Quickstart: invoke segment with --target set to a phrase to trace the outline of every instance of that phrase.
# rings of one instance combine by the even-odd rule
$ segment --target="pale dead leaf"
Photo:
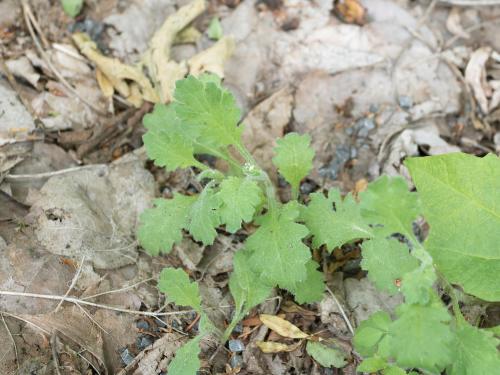
[[[456,36],[466,39],[470,39],[470,34],[464,30],[461,24],[461,15],[459,7],[453,7],[450,11],[449,15],[446,22],[446,26],[449,32]]]
[[[206,71],[217,74],[220,77],[224,77],[224,64],[228,58],[232,55],[235,47],[235,43],[233,37],[224,37],[212,46],[189,59],[188,64],[190,73],[196,76]]]
[[[492,47],[482,47],[473,52],[465,70],[465,79],[472,89],[475,97],[483,113],[487,114],[489,109],[488,106],[488,97],[491,96],[491,88],[486,79],[486,68],[485,66],[492,52]]]
[[[114,88],[110,80],[98,69],[97,68],[95,72],[96,74],[96,78],[100,89],[103,94],[106,98],[108,98],[112,97],[114,92]]]
[[[87,58],[93,62],[102,73],[111,83],[115,90],[121,94],[127,101],[131,95],[130,102],[134,101],[134,105],[139,106],[135,96],[126,80],[134,81],[140,89],[142,99],[152,102],[158,102],[158,97],[149,80],[138,68],[122,63],[118,59],[106,57],[99,52],[95,43],[91,40],[89,36],[83,33],[76,33],[71,36],[80,50]]]
[[[257,341],[256,344],[263,353],[271,353],[290,352],[295,350],[302,344],[302,340],[294,344],[289,345],[287,344],[275,342]]]
[[[299,329],[299,328],[286,320],[277,316],[265,314],[261,314],[259,317],[263,324],[280,335],[284,337],[298,339],[308,338],[310,336]]]

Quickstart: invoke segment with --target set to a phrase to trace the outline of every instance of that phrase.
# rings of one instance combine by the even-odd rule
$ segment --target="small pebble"
[[[376,104],[371,104],[369,108],[369,112],[373,113],[377,113],[379,109],[379,106]]]
[[[240,322],[234,327],[233,332],[236,333],[242,333],[243,331],[243,326],[241,322]]]
[[[148,322],[143,320],[140,320],[136,322],[136,326],[138,329],[145,330],[149,330],[149,324]]]
[[[356,126],[358,129],[358,137],[366,138],[371,130],[375,128],[375,124],[373,118],[363,118],[359,120],[358,120],[356,124]]]
[[[230,365],[233,369],[236,368],[241,368],[243,364],[243,359],[241,355],[235,354],[237,355],[232,356],[232,357],[230,360]]]
[[[142,335],[137,338],[136,343],[137,348],[142,351],[153,343],[153,341],[150,336]]]
[[[412,98],[408,96],[403,95],[398,98],[399,104],[399,106],[403,109],[407,110],[411,108],[413,106],[413,102]]]
[[[134,359],[134,358],[129,352],[128,348],[125,348],[122,352],[121,350],[120,356],[122,360],[122,362],[126,365],[130,364]]]
[[[244,351],[245,348],[243,342],[240,340],[229,340],[228,346],[230,351],[234,353],[240,352]]]

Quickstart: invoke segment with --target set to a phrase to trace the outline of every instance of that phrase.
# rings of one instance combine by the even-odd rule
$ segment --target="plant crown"
[[[298,303],[311,303],[322,299],[324,288],[323,274],[318,271],[319,264],[312,259],[310,248],[330,251],[352,241],[362,241],[362,266],[375,286],[391,295],[402,294],[404,301],[396,310],[394,315],[381,311],[360,323],[353,340],[355,348],[365,359],[358,367],[359,372],[381,372],[388,375],[405,374],[407,370],[417,370],[427,374],[439,374],[445,370],[449,375],[494,374],[500,367],[497,345],[499,341],[490,330],[480,329],[465,320],[459,308],[465,293],[459,293],[452,285],[457,285],[466,293],[486,301],[500,301],[500,161],[494,154],[481,158],[458,153],[432,157],[408,159],[406,163],[419,194],[410,192],[404,179],[382,176],[356,197],[350,194],[342,198],[338,189],[310,194],[308,204],[300,200],[300,182],[311,172],[314,153],[310,146],[310,136],[291,133],[278,140],[273,161],[280,174],[291,185],[292,199],[284,204],[277,199],[271,179],[258,165],[242,143],[243,126],[239,124],[241,114],[231,93],[222,87],[219,77],[206,74],[199,77],[190,76],[177,82],[173,102],[167,105],[156,105],[154,111],[143,118],[147,132],[143,137],[148,156],[159,166],[171,171],[181,168],[196,168],[202,191],[192,196],[175,193],[172,199],[158,199],[142,214],[138,237],[143,248],[151,255],[170,252],[186,231],[197,241],[209,246],[215,241],[218,227],[234,234],[245,223],[252,223],[256,228],[247,238],[242,249],[234,255],[234,268],[229,280],[229,288],[235,304],[232,322],[222,333],[212,324],[204,308],[197,283],[191,282],[184,270],[167,268],[160,273],[159,288],[174,304],[192,307],[201,317],[198,335],[178,350],[169,367],[169,375],[194,375],[199,367],[200,340],[209,333],[226,342],[236,324],[256,306],[266,300],[275,286],[291,292]],[[430,234],[423,244],[414,234],[413,223],[422,214],[430,225]],[[227,164],[226,173],[199,162],[197,155],[210,155]],[[307,351],[321,363],[327,363],[324,349],[311,343]],[[451,310],[440,299],[443,290],[451,297]]]

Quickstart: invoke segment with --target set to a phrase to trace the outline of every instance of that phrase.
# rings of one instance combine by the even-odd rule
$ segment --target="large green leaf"
[[[200,352],[201,352],[199,344],[202,336],[197,336],[189,341],[176,351],[174,359],[170,363],[168,367],[168,375],[196,375],[201,365],[199,357]]]
[[[346,365],[345,357],[345,353],[341,350],[324,345],[322,343],[311,341],[307,343],[306,349],[307,353],[315,359],[321,366],[329,368],[330,367],[341,368]]]
[[[143,121],[144,125],[148,130],[143,137],[145,148],[149,158],[153,160],[155,164],[162,167],[166,167],[167,171],[172,171],[178,168],[186,168],[191,166],[195,166],[200,164],[194,157],[194,148],[187,128],[182,126],[171,105],[156,104],[153,112],[144,116]]]
[[[236,104],[234,96],[220,85],[212,76],[205,76],[201,78],[197,78],[193,76],[189,76],[185,79],[177,81],[174,96],[173,106],[177,115],[182,122],[196,130],[202,143],[225,146],[233,144],[241,144],[241,139],[242,127],[238,125],[241,114]]]
[[[425,217],[430,226],[430,233],[426,243],[426,248],[432,256],[437,267],[451,283],[461,285],[465,291],[485,300],[492,301],[500,301],[500,161],[497,156],[491,155],[481,158],[459,153],[411,159],[406,162],[423,203]]]
[[[457,327],[456,336],[453,346],[453,360],[450,365],[447,374],[452,375],[487,374],[494,374],[500,372],[500,356],[497,347],[500,343],[500,340],[496,339],[491,332],[484,331],[470,325],[467,323],[463,322]]]
[[[398,283],[405,274],[417,268],[419,264],[418,260],[410,254],[408,247],[395,239],[387,239],[382,237],[378,237],[364,242],[362,246],[362,251],[363,259],[361,263],[362,268],[368,271],[368,277],[379,289],[387,291],[391,294],[396,294],[399,290]]]
[[[453,335],[447,323],[451,320],[448,312],[444,307],[432,305],[426,306],[414,304],[411,305],[405,304],[397,307],[397,314],[399,318],[392,323],[389,328],[389,340],[390,353],[396,360],[398,365],[402,367],[413,368],[421,368],[433,373],[439,373],[451,360],[451,350],[453,339]]]
[[[289,133],[284,138],[277,140],[277,146],[275,149],[276,155],[273,159],[274,164],[276,165],[280,173],[291,186],[294,194],[297,194],[301,180],[309,173],[312,168],[312,161],[314,157],[314,152],[310,146],[311,138],[309,135],[300,135],[296,133]]]
[[[331,252],[334,248],[356,239],[367,238],[371,238],[373,234],[372,231],[362,218],[360,212],[360,208],[351,195],[347,195],[343,200],[338,189],[331,189],[326,197],[321,193],[313,193],[309,204],[306,208],[302,209],[301,217],[313,236],[313,247],[318,248],[322,245],[326,245],[327,249]]]
[[[227,177],[220,185],[220,189],[217,195],[221,202],[221,206],[219,210],[222,224],[226,224],[226,229],[232,233],[236,232],[241,226],[241,222],[250,222],[255,212],[256,208],[260,203],[262,199],[262,192],[258,185],[255,181],[243,178],[235,177]]]
[[[164,268],[161,273],[159,278],[158,287],[161,292],[165,293],[170,301],[180,306],[187,306],[191,307],[198,312],[202,314],[201,301],[198,284],[189,280],[189,276],[182,269],[168,268]]]
[[[412,223],[420,213],[420,208],[417,194],[409,192],[406,181],[400,177],[391,178],[385,175],[370,183],[366,191],[360,193],[360,199],[361,213],[368,223],[381,235],[388,236],[395,233],[403,234],[411,241],[414,237],[412,227]]]
[[[361,355],[366,357],[371,356],[377,353],[380,342],[384,339],[388,332],[391,323],[391,319],[388,313],[381,311],[372,315],[366,320],[361,322],[355,333],[353,340],[354,345],[356,349]]]
[[[295,283],[295,284],[291,290],[295,297],[295,300],[300,304],[307,303],[311,303],[320,301],[323,297],[325,288],[325,282],[324,277],[322,272],[318,271],[319,266],[318,263],[311,259],[306,264],[306,279],[300,282]]]
[[[220,217],[218,213],[218,209],[221,203],[212,186],[212,183],[209,183],[200,194],[197,199],[190,208],[187,229],[196,241],[200,241],[205,245],[211,245],[217,235],[215,228],[220,224]]]
[[[141,214],[140,219],[141,224],[138,231],[138,238],[141,245],[150,255],[157,255],[161,252],[167,253],[171,251],[173,244],[179,242],[182,238],[182,229],[186,227],[188,220],[188,213],[196,198],[179,194],[175,194],[173,199],[164,199],[160,198],[153,201],[154,207],[146,210]]]
[[[309,249],[301,240],[309,233],[306,227],[295,222],[299,214],[298,208],[290,204],[279,208],[276,212],[270,212],[263,219],[260,227],[247,239],[246,247],[251,253],[249,260],[249,265],[259,274],[262,279],[272,285],[278,285],[282,288],[290,290],[294,289],[296,283],[300,282],[306,279],[307,275],[307,270],[306,263],[312,258]]]

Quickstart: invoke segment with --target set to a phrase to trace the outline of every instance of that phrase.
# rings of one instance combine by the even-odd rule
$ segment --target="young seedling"
[[[214,242],[219,227],[233,234],[245,223],[253,223],[255,229],[244,242],[244,248],[235,254],[229,286],[235,304],[232,322],[223,332],[208,319],[196,284],[181,270],[166,268],[160,275],[159,288],[171,301],[181,306],[189,306],[200,315],[199,334],[177,352],[169,367],[169,375],[194,375],[199,367],[199,342],[206,334],[214,335],[223,343],[229,338],[235,326],[251,309],[264,301],[276,285],[292,293],[299,304],[321,300],[324,289],[323,277],[304,240],[310,238],[311,247],[330,251],[349,242],[362,240],[363,268],[376,286],[390,294],[402,293],[405,301],[396,311],[395,318],[384,312],[376,313],[358,327],[354,340],[356,351],[366,358],[357,369],[363,372],[381,371],[385,374],[405,374],[407,369],[417,369],[426,374],[438,374],[444,370],[453,375],[484,373],[492,374],[500,368],[497,349],[498,341],[491,332],[471,326],[462,316],[452,283],[461,286],[465,292],[488,301],[499,301],[500,295],[498,275],[500,271],[500,201],[498,185],[500,178],[500,162],[494,155],[481,159],[459,154],[409,160],[407,164],[420,194],[410,193],[403,179],[383,176],[370,184],[357,200],[349,194],[343,198],[338,189],[310,194],[308,205],[299,200],[299,184],[311,170],[314,156],[309,136],[291,133],[278,140],[273,161],[280,174],[291,186],[292,200],[286,203],[278,201],[272,181],[244,146],[241,137],[243,126],[239,124],[241,114],[231,93],[224,89],[219,78],[213,75],[203,75],[197,78],[192,76],[177,82],[173,102],[168,105],[156,105],[153,113],[145,116],[144,124],[148,131],[143,137],[147,153],[156,165],[172,171],[178,168],[195,168],[203,189],[196,195],[174,194],[173,199],[155,199],[153,206],[142,214],[138,237],[145,250],[152,255],[169,252],[182,238],[185,230],[196,240],[208,246]],[[425,244],[420,244],[413,231],[413,222],[423,213],[432,230]],[[227,173],[200,162],[198,155],[209,155],[227,163]],[[452,300],[452,313],[443,303],[436,291],[436,285],[444,287]],[[325,350],[311,346],[307,351],[321,363],[331,363],[325,359]]]

